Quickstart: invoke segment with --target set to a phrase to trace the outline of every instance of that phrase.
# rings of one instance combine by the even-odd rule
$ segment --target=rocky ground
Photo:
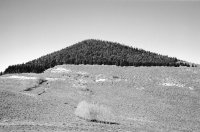
[[[47,70],[41,74],[28,73],[18,74],[8,74],[0,77],[0,131],[4,132],[11,131],[15,131],[19,132],[24,131],[49,131],[81,131],[98,132],[102,131],[159,132],[200,132],[200,68],[195,68],[181,67],[177,68],[173,67],[128,67],[85,65],[62,65]],[[104,115],[104,117],[99,117],[97,121],[91,121],[80,118],[75,115],[75,111],[80,101],[94,102],[102,105],[112,111],[112,117],[109,115]]]

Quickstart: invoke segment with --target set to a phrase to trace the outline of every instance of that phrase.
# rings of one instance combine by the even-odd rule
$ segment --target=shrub
[[[36,81],[37,85],[41,85],[43,83],[47,81],[44,77],[39,77]]]
[[[97,104],[93,103],[89,103],[85,101],[81,101],[78,105],[75,111],[75,115],[83,119],[91,121],[103,121],[103,122],[107,121],[111,121],[111,120],[113,117],[111,110],[107,107],[96,103]]]
[[[48,80],[44,79],[46,78],[40,77],[39,78],[31,80],[32,81],[27,81],[23,82],[23,86],[24,84],[26,87],[29,87],[23,90],[25,91],[31,91],[35,89],[36,88],[37,88],[45,82]],[[29,86],[27,86],[27,85],[28,85]]]

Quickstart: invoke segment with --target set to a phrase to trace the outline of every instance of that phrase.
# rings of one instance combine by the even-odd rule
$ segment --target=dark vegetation
[[[47,82],[47,80],[43,78],[39,78],[36,83],[35,86],[31,87],[25,89],[24,91],[31,91],[39,87],[41,86],[39,85],[41,85],[46,82]]]
[[[8,67],[5,71],[4,73],[16,73],[29,72],[40,73],[49,68],[53,67],[57,65],[68,64],[76,64],[74,65],[83,64],[87,64],[94,65],[92,64],[102,65],[102,64],[106,65],[129,66],[172,66],[176,67],[183,66],[190,66],[190,64],[173,57],[164,56],[159,54],[146,51],[142,49],[134,48],[117,43],[113,42],[90,39],[89,40],[85,40],[63,49],[41,57],[37,59],[31,61],[24,64],[13,65]]]

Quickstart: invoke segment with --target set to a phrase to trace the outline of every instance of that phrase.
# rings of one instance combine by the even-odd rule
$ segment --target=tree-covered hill
[[[73,45],[52,53],[31,61],[24,64],[13,65],[8,67],[5,71],[4,73],[14,73],[31,72],[40,73],[47,69],[56,65],[69,64],[91,64],[91,65],[95,64],[102,65],[102,64],[106,65],[129,66],[176,66],[174,67],[183,66],[189,66],[191,65],[187,63],[177,59],[177,58],[165,56],[159,54],[146,51],[142,49],[134,48],[128,46],[113,42],[99,40],[89,39],[90,40],[85,40],[81,42],[77,43]]]

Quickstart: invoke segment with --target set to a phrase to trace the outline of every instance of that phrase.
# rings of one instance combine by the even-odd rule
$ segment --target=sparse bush
[[[37,80],[37,84],[40,85],[43,83],[47,81],[44,77],[39,77]]]
[[[46,78],[40,77],[36,79],[35,79],[32,81],[28,81],[24,82],[25,87],[27,84],[28,86],[29,87],[23,90],[25,91],[31,91],[36,88],[40,86],[42,84],[48,80],[44,79]]]
[[[100,121],[105,122],[111,121],[113,119],[113,115],[111,111],[108,107],[95,103],[89,103],[85,101],[81,101],[78,105],[75,111],[75,115],[83,119],[91,121],[95,121],[100,122]]]
[[[119,79],[120,77],[114,75],[113,78],[114,79]]]

